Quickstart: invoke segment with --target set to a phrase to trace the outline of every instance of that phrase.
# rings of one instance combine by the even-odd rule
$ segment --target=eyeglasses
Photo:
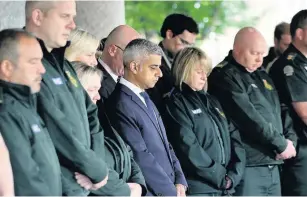
[[[188,46],[192,46],[195,44],[191,43],[190,43],[184,39],[177,35],[177,36],[183,45]]]
[[[119,46],[114,44],[114,46],[115,46],[121,50],[122,51],[124,51],[124,49],[123,49]]]

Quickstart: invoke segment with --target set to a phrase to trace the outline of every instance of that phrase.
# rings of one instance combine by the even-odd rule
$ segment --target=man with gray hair
[[[112,124],[117,130],[121,136],[132,149],[136,161],[139,165],[143,173],[148,189],[147,195],[152,196],[185,196],[185,192],[187,185],[186,181],[179,162],[171,146],[168,141],[163,123],[159,114],[155,106],[145,91],[146,89],[154,87],[159,78],[163,76],[160,69],[162,53],[162,49],[157,45],[144,39],[135,39],[128,44],[124,51],[123,59],[124,65],[124,76],[121,78],[114,91],[106,101],[106,110]]]

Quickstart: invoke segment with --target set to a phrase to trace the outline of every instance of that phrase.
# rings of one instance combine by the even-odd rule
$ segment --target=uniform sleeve
[[[291,116],[289,114],[289,110],[287,106],[285,104],[281,104],[281,116],[283,125],[284,133],[285,138],[290,140],[292,141],[294,146],[296,147],[298,139],[293,127],[293,122]]]
[[[256,110],[254,106],[250,101],[249,96],[240,83],[240,79],[238,75],[236,80],[235,76],[230,76],[224,73],[222,75],[216,76],[217,72],[213,73],[209,76],[209,88],[210,92],[218,98],[223,108],[227,113],[239,130],[241,136],[249,136],[249,138],[259,142],[260,143],[271,146],[273,150],[271,150],[280,153],[286,149],[287,143],[284,135],[277,131],[273,124],[264,119],[262,115]]]
[[[284,78],[286,82],[286,88],[287,88],[292,102],[303,102],[307,101],[307,80],[306,71],[303,70],[299,67],[291,65],[286,65],[283,70]]]
[[[12,164],[14,178],[15,188],[23,188],[22,193],[16,195],[31,196],[43,196],[52,193],[48,186],[49,183],[44,180],[40,173],[40,166],[33,158],[31,147],[31,140],[29,134],[33,131],[27,131],[27,127],[21,124],[22,122],[21,118],[17,116],[6,113],[0,116],[0,130],[2,134],[10,154],[11,166]]]
[[[177,102],[169,101],[166,105],[166,117],[165,122],[167,123],[167,127],[172,133],[172,140],[177,142],[180,145],[176,146],[179,150],[176,149],[177,154],[180,154],[180,158],[188,160],[197,175],[203,179],[203,181],[213,185],[218,188],[225,188],[225,177],[227,172],[225,168],[220,164],[211,159],[204,149],[200,145],[198,140],[193,131],[193,124],[192,122],[184,110],[184,107]]]
[[[82,129],[74,127],[74,123],[67,119],[65,114],[59,109],[52,98],[53,97],[48,88],[42,82],[42,87],[39,93],[38,98],[38,110],[40,114],[48,128],[48,130],[56,149],[58,154],[66,161],[66,165],[70,166],[73,171],[79,172],[87,176],[95,183],[102,181],[108,174],[108,169],[106,164],[102,158],[98,156],[95,152],[88,147],[84,146],[84,144],[79,141],[79,139],[72,133],[77,132],[81,133],[86,131],[80,130],[75,132],[74,129]]]
[[[140,131],[138,126],[134,120],[132,110],[128,108],[125,104],[119,103],[116,108],[107,108],[108,115],[110,119],[112,125],[118,132],[123,139],[132,149],[134,154],[134,158],[139,165],[141,169],[146,181],[147,187],[157,195],[160,194],[164,196],[176,196],[177,192],[174,183],[172,183],[170,179],[164,170],[156,160],[153,154],[149,151],[143,138]]]
[[[107,184],[98,190],[94,191],[90,191],[94,194],[98,196],[130,196],[131,191],[127,183],[122,179],[120,179],[119,174],[115,171],[113,169],[109,169],[109,172]]]
[[[227,167],[227,171],[228,176],[232,181],[232,188],[235,188],[240,182],[243,176],[244,170],[245,170],[246,160],[246,154],[241,139],[238,129],[233,125],[231,121],[229,123],[229,128],[231,144],[231,157],[229,165]]]

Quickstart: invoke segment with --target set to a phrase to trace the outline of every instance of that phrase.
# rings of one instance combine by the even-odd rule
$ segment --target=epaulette
[[[4,103],[3,102],[3,89],[4,88],[0,87],[0,104]]]
[[[222,68],[229,63],[228,62],[228,61],[225,60],[223,61],[216,66],[218,68]]]
[[[294,60],[297,55],[297,53],[292,52],[287,55],[287,60]]]

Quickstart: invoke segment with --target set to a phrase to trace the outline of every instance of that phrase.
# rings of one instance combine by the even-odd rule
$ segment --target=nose
[[[158,77],[161,77],[159,78],[163,77],[163,74],[159,66],[158,71]]]
[[[97,60],[95,56],[93,56],[91,64],[92,66],[96,66],[98,64]]]
[[[38,68],[39,75],[40,74],[44,74],[46,71],[44,66],[41,62]]]
[[[71,19],[73,20],[69,23],[68,28],[72,30],[76,28],[76,25],[74,19]]]
[[[100,101],[101,97],[99,93],[97,93],[94,98],[94,100],[98,101],[99,99]]]
[[[263,58],[263,56],[262,55],[258,55],[256,60],[257,62],[261,62]]]

